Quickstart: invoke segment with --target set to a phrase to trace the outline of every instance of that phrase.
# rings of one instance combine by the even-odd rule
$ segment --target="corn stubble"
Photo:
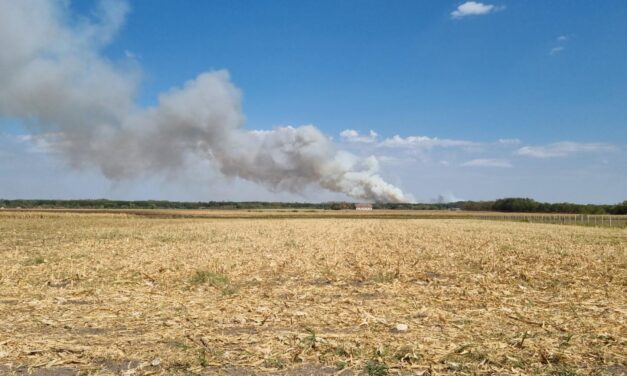
[[[241,219],[148,218],[126,214],[0,213],[0,364],[7,373],[21,366],[40,368],[68,367],[89,374],[200,374],[228,367],[253,374],[298,372],[384,375],[389,374],[619,374],[626,371],[626,340],[627,232],[619,229],[446,219],[343,219],[339,218]]]

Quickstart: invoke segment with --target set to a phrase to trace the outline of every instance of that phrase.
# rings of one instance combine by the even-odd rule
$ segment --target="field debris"
[[[618,375],[626,373],[627,325],[627,232],[622,229],[454,219],[304,218],[152,218],[121,213],[2,213],[0,222],[0,374],[175,375],[247,374],[268,375],[420,375],[465,374],[577,375],[581,374]]]
[[[395,325],[394,330],[397,332],[406,332],[409,328],[407,324],[402,324],[400,323]]]

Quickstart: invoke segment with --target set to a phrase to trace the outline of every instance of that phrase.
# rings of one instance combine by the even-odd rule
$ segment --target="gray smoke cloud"
[[[142,109],[135,104],[135,97],[142,73],[134,64],[115,64],[103,56],[101,51],[114,37],[124,22],[129,9],[123,1],[100,1],[95,19],[73,19],[64,1],[29,0],[0,0],[0,116],[19,118],[51,152],[61,153],[74,168],[99,168],[109,179],[127,179],[146,173],[156,173],[183,168],[190,155],[207,159],[226,176],[242,178],[262,185],[274,191],[300,192],[311,184],[359,199],[389,202],[403,202],[413,200],[398,188],[386,182],[378,175],[379,167],[375,157],[363,159],[337,149],[332,141],[312,125],[294,127],[288,126],[262,131],[247,129],[241,107],[241,93],[230,81],[228,72],[223,70],[203,73],[183,85],[160,95],[157,106]]]

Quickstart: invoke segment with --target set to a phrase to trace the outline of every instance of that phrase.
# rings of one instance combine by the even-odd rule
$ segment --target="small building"
[[[373,210],[372,204],[366,203],[356,203],[355,206],[355,210],[362,211],[369,211]]]

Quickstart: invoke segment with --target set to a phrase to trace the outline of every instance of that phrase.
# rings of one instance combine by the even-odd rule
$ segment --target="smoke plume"
[[[359,199],[389,202],[402,202],[411,199],[398,188],[384,181],[378,174],[378,162],[373,156],[364,160],[336,149],[332,141],[312,125],[279,127],[268,131],[249,130],[244,127],[245,120],[241,110],[241,92],[230,82],[229,73],[223,70],[203,73],[183,85],[160,95],[156,106],[142,109],[134,103],[141,73],[135,64],[114,64],[100,52],[113,39],[125,20],[129,8],[124,1],[100,1],[94,20],[72,18],[66,2],[38,0],[0,0],[0,116],[19,118],[36,138],[44,141],[51,151],[61,154],[75,168],[99,168],[106,177],[113,179],[131,178],[146,173],[155,173],[183,168],[189,156],[206,158],[227,177],[237,177],[258,183],[274,191],[301,192],[306,186],[315,185]]]

